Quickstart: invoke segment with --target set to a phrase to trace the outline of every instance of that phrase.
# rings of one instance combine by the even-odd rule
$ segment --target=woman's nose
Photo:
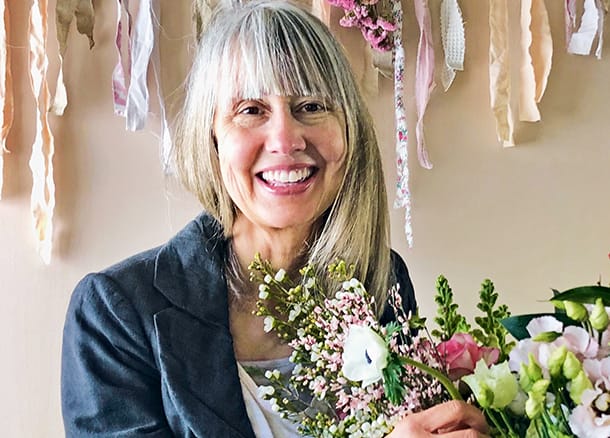
[[[303,125],[296,119],[290,110],[273,111],[269,125],[269,129],[266,141],[266,147],[269,152],[276,153],[289,154],[299,150],[304,150],[306,145],[304,137]]]

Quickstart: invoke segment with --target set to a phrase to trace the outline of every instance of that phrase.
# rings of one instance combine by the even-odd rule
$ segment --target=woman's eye
[[[257,115],[261,114],[262,110],[257,106],[253,105],[249,105],[241,108],[238,112],[239,114],[248,115]]]
[[[306,102],[308,103],[304,103],[301,107],[301,111],[308,113],[310,113],[321,112],[326,111],[326,106],[321,103],[315,102]]]

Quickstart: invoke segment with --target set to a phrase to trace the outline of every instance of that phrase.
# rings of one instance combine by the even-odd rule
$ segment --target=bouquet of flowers
[[[269,385],[260,387],[261,393],[281,415],[297,423],[301,434],[314,437],[382,437],[391,432],[395,419],[450,399],[465,399],[478,405],[486,414],[494,436],[511,437],[610,437],[610,331],[606,306],[610,306],[610,288],[597,285],[557,292],[551,301],[558,310],[552,314],[523,315],[511,317],[506,306],[497,304],[498,296],[491,281],[485,280],[480,288],[478,309],[484,314],[476,319],[473,327],[459,312],[447,280],[442,276],[436,281],[437,329],[429,333],[419,315],[405,315],[397,288],[391,289],[389,301],[395,313],[395,321],[383,326],[377,320],[374,299],[353,275],[353,269],[341,261],[329,267],[328,274],[343,283],[334,295],[321,290],[313,266],[303,267],[299,281],[291,280],[283,269],[275,272],[268,263],[257,258],[250,267],[252,279],[260,284],[256,314],[265,318],[265,330],[274,331],[294,349],[290,361],[296,364],[290,376],[283,376],[277,371],[266,372]]]

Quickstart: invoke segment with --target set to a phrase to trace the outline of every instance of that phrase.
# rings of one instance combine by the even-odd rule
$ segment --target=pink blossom
[[[440,343],[437,348],[440,354],[445,360],[447,367],[450,380],[456,380],[465,375],[473,373],[477,362],[483,358],[488,366],[494,364],[499,359],[499,352],[498,348],[480,347],[470,334],[462,333],[456,333],[447,341]]]

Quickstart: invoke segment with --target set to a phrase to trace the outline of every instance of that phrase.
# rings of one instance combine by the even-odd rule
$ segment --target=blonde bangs
[[[340,82],[328,49],[317,52],[313,49],[324,44],[323,39],[319,38],[315,30],[295,20],[293,16],[281,10],[274,10],[270,5],[248,15],[235,24],[237,28],[232,33],[232,41],[224,46],[218,71],[219,91],[218,99],[256,99],[268,95],[293,96],[316,96],[342,109],[345,103],[337,96],[336,85]]]

